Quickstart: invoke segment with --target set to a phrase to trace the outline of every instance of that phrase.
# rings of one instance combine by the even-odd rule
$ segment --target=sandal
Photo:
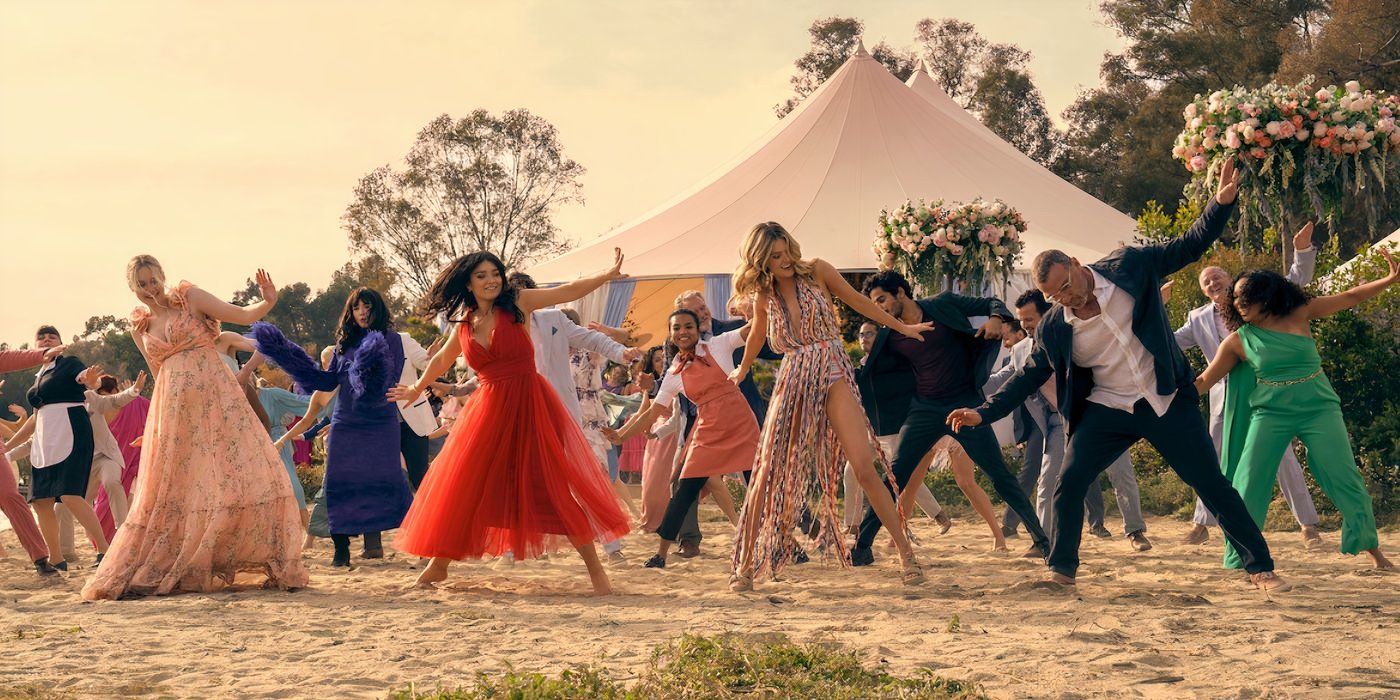
[[[911,559],[903,564],[901,579],[903,584],[907,586],[922,584],[926,579],[923,568],[916,559]]]
[[[1266,571],[1253,574],[1249,576],[1250,582],[1256,587],[1267,592],[1281,592],[1289,590],[1291,586],[1272,571]]]
[[[654,555],[644,563],[644,568],[665,568],[666,564],[666,558],[660,555]]]
[[[749,576],[743,576],[736,573],[731,575],[729,582],[729,588],[731,592],[745,592],[753,590],[753,579]]]

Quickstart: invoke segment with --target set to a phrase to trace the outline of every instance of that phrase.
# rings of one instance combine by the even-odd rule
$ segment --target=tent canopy
[[[1059,178],[1006,143],[949,98],[923,68],[903,85],[861,46],[834,75],[746,151],[687,192],[633,222],[530,270],[540,282],[563,282],[609,267],[614,247],[621,247],[628,257],[624,270],[636,278],[669,278],[733,272],[741,242],[755,223],[771,220],[784,224],[802,244],[805,257],[820,257],[845,270],[874,269],[876,262],[871,246],[879,210],[914,198],[967,201],[977,197],[999,198],[1021,211],[1028,223],[1022,266],[1041,251],[1056,247],[1085,261],[1096,259],[1131,239],[1136,222]],[[721,308],[725,300],[716,299],[710,305]]]

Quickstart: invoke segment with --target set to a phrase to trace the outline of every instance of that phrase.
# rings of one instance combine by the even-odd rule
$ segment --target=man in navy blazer
[[[1165,243],[1125,247],[1086,267],[1057,249],[1042,252],[1032,263],[1033,282],[1055,304],[1042,320],[1030,360],[1005,385],[977,409],[956,409],[946,418],[953,429],[993,422],[1019,407],[1029,395],[1053,378],[1054,401],[1068,421],[1065,467],[1054,497],[1055,523],[1048,562],[1053,582],[1073,585],[1079,563],[1078,553],[1083,526],[1085,492],[1122,451],[1139,439],[1147,439],[1217,517],[1226,538],[1238,549],[1254,584],[1269,591],[1286,584],[1274,574],[1268,546],[1237,492],[1221,473],[1211,439],[1199,410],[1193,372],[1176,342],[1159,291],[1162,279],[1201,257],[1223,232],[1236,200],[1239,176],[1232,161],[1222,167],[1219,190],[1202,215],[1182,237]]]

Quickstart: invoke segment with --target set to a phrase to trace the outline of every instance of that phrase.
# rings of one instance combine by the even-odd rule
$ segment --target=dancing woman
[[[622,278],[620,250],[610,271],[550,289],[518,289],[507,282],[505,265],[492,253],[481,251],[458,258],[441,273],[428,294],[427,314],[446,313],[451,322],[450,337],[414,386],[390,389],[389,400],[411,402],[463,352],[481,385],[466,402],[445,447],[426,476],[396,539],[397,550],[433,559],[415,583],[424,588],[446,579],[450,561],[511,553],[516,560],[537,557],[566,538],[583,557],[596,595],[608,595],[612,589],[593,542],[619,539],[630,527],[582,432],[548,381],[535,370],[534,349],[528,332],[533,311],[579,299],[611,280]]]
[[[1263,269],[1242,273],[1234,283],[1229,306],[1225,311],[1226,324],[1235,330],[1222,344],[1213,361],[1196,381],[1197,390],[1203,393],[1227,375],[1221,466],[1259,526],[1264,523],[1282,455],[1296,436],[1307,448],[1308,470],[1343,515],[1340,549],[1345,554],[1369,553],[1378,569],[1392,569],[1379,544],[1371,498],[1355,462],[1337,396],[1322,368],[1316,342],[1310,335],[1310,322],[1352,307],[1379,294],[1400,278],[1400,270],[1388,249],[1380,249],[1389,264],[1389,275],[1334,295],[1313,297],[1283,275]],[[1233,545],[1227,542],[1224,563],[1227,568],[1240,568],[1243,561]]]
[[[700,341],[699,317],[688,309],[676,309],[669,318],[670,342],[678,349],[670,372],[666,374],[654,403],[650,402],[619,431],[604,431],[615,444],[621,444],[647,427],[683,392],[697,407],[697,422],[687,443],[678,486],[667,505],[656,533],[660,539],[657,553],[644,564],[649,568],[664,568],[671,545],[675,543],[686,515],[707,488],[734,524],[739,524],[729,493],[722,481],[722,475],[751,470],[759,436],[758,425],[742,393],[726,376],[733,371],[733,352],[744,343],[749,326],[721,334],[708,341]]]
[[[733,558],[732,591],[751,590],[754,578],[767,571],[774,575],[794,553],[789,533],[804,505],[816,497],[823,536],[834,544],[843,564],[849,564],[849,555],[840,536],[836,499],[847,454],[861,486],[880,520],[889,524],[901,556],[905,584],[915,584],[924,580],[890,490],[884,487],[875,468],[876,460],[885,461],[858,398],[852,365],[843,348],[831,301],[833,293],[859,312],[915,340],[930,324],[909,325],[889,315],[847,283],[833,266],[820,259],[802,260],[799,244],[779,223],[767,222],[753,227],[741,248],[742,260],[733,278],[736,294],[755,294],[753,328],[748,337],[743,358],[729,378],[738,384],[748,373],[765,340],[784,356],[777,374],[748,493],[742,510],[740,534]]]
[[[401,375],[405,358],[401,335],[392,331],[390,311],[379,292],[362,286],[347,297],[336,335],[336,344],[327,370],[320,369],[312,358],[270,324],[258,324],[252,329],[259,351],[284,369],[303,389],[315,390],[305,415],[273,444],[280,450],[308,429],[333,397],[338,397],[330,418],[323,489],[330,535],[334,545],[333,567],[350,567],[350,538],[362,535],[362,559],[376,559],[384,557],[381,532],[399,527],[413,497],[400,460],[401,431],[398,407],[381,400],[391,383]]]
[[[133,339],[155,376],[148,420],[143,435],[139,479],[128,518],[113,540],[111,552],[82,590],[85,600],[115,599],[127,594],[167,594],[179,591],[209,591],[233,582],[236,573],[250,571],[266,575],[265,587],[303,588],[309,580],[301,562],[301,527],[296,503],[277,454],[238,383],[216,352],[220,321],[248,325],[264,317],[276,304],[277,290],[268,274],[260,269],[255,277],[263,300],[244,308],[228,304],[185,281],[169,290],[161,264],[152,256],[140,255],[128,262],[127,284],[146,306],[133,312]]]
[[[42,575],[53,575],[59,571],[50,564],[48,547],[42,535],[26,500],[19,493],[12,466],[6,457],[4,449],[0,449],[0,510],[8,520],[38,573]],[[66,348],[60,345],[46,349],[26,350],[0,350],[0,374],[24,369],[52,362],[59,357]]]

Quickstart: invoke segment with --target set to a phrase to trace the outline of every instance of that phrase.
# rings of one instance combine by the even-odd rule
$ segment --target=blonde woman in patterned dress
[[[735,293],[755,296],[753,331],[748,336],[742,361],[729,377],[736,383],[746,376],[765,340],[784,357],[777,374],[744,507],[733,560],[732,591],[751,590],[754,578],[766,573],[775,576],[794,552],[790,533],[803,506],[814,500],[813,512],[821,522],[821,537],[833,545],[844,566],[849,564],[849,554],[842,539],[836,499],[848,457],[863,491],[883,523],[899,525],[901,516],[889,491],[881,482],[875,463],[885,461],[858,397],[853,368],[841,342],[831,300],[832,293],[860,313],[914,340],[931,324],[908,325],[889,315],[847,283],[832,265],[820,259],[802,260],[798,242],[778,223],[767,222],[754,226],[741,248],[742,260],[734,275]],[[902,559],[904,584],[922,583],[924,577],[902,525],[890,528]]]
[[[302,528],[298,505],[277,450],[246,399],[237,379],[216,350],[220,320],[247,325],[264,317],[276,302],[278,292],[266,272],[259,270],[256,277],[263,301],[242,308],[226,303],[185,281],[167,290],[163,270],[154,258],[143,255],[132,259],[127,269],[129,286],[147,306],[133,312],[133,339],[156,376],[142,444],[140,467],[128,518],[118,531],[104,560],[81,592],[86,600],[115,599],[131,594],[160,595],[185,591],[207,592],[231,583],[238,572],[254,572],[267,576],[263,586],[289,589],[307,586],[308,578],[301,561]]]

